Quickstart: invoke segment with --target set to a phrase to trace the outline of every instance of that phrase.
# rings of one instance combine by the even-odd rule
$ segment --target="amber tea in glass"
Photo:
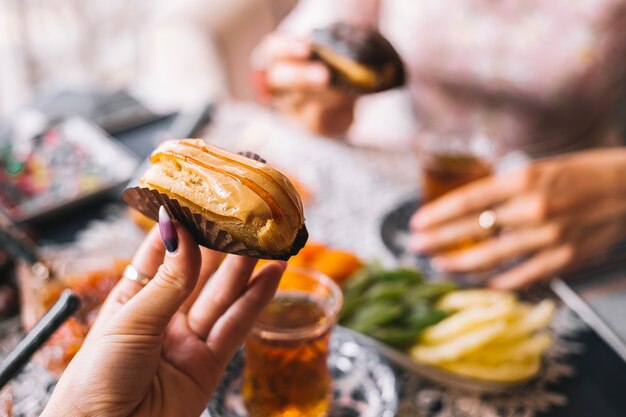
[[[431,201],[459,187],[488,176],[493,172],[493,167],[490,161],[482,159],[478,156],[466,153],[443,153],[430,155],[428,159],[423,162],[421,177],[423,196],[425,202]]]
[[[332,394],[332,383],[327,364],[331,329],[336,320],[342,302],[341,291],[332,280],[316,272],[293,268],[289,268],[282,279],[276,296],[262,312],[244,345],[245,361],[242,392],[248,413],[252,417],[322,417],[328,414]]]
[[[449,134],[424,134],[418,137],[419,144],[417,144],[422,192],[422,203],[427,203],[437,199],[455,189],[490,175],[494,172],[498,150],[495,142],[488,136],[481,134]],[[455,251],[465,249],[474,245],[477,241],[472,239],[468,239],[456,243],[446,248],[444,252]]]

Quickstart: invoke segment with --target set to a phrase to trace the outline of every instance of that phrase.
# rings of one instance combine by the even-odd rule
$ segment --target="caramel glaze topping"
[[[284,217],[283,211],[272,195],[267,191],[253,181],[239,174],[222,169],[211,165],[191,156],[182,154],[173,150],[165,150],[157,149],[152,156],[153,163],[159,155],[168,156],[203,168],[226,176],[234,180],[247,187],[261,198],[267,204],[275,221],[281,221]],[[299,216],[299,222],[303,222],[301,210],[289,192],[277,181],[270,175],[262,170],[213,151],[208,148],[205,143],[200,140],[180,140],[178,144],[186,147],[190,147],[199,150],[225,162],[239,166],[252,171],[273,184],[285,195],[295,211]]]

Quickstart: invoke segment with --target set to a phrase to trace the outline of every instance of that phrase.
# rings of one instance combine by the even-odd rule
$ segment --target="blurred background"
[[[303,250],[309,266],[343,282],[367,261],[376,260],[385,266],[430,262],[429,253],[418,257],[410,247],[409,220],[421,205],[465,184],[496,174],[507,175],[540,159],[590,149],[624,145],[626,116],[626,0],[228,0],[0,0],[0,325],[0,354],[12,348],[23,328],[29,329],[66,286],[92,301],[79,320],[69,323],[58,337],[39,360],[51,371],[59,374],[81,344],[103,300],[153,221],[121,204],[121,191],[143,172],[150,152],[166,138],[200,137],[223,148],[256,152],[290,178],[303,198],[312,243]],[[333,22],[371,25],[390,41],[402,59],[406,82],[399,88],[364,92],[336,84],[336,70],[308,48],[312,28],[327,30]],[[581,375],[563,389],[572,404],[557,416],[623,416],[626,364],[597,339],[587,339],[591,352],[575,363]],[[559,375],[574,373],[551,357],[544,378],[509,400],[512,415],[547,416],[547,408],[563,401],[547,389]],[[18,416],[38,416],[54,384],[54,377],[33,366],[13,392]],[[327,69],[324,85],[314,84],[304,72],[283,85],[285,72],[272,81],[271,72],[285,62],[303,68],[317,65]],[[626,284],[626,245],[593,260],[613,273],[605,282],[616,282],[616,273]],[[585,230],[573,220],[580,241],[604,227],[612,233],[624,224],[624,210],[609,219],[589,220]],[[305,42],[306,56],[279,55],[269,58],[267,35],[278,32],[287,46]],[[566,178],[543,183],[571,185],[590,175],[564,164]],[[502,415],[489,404],[482,404],[466,415]],[[321,128],[339,119],[342,111],[350,116],[333,134]],[[40,259],[59,275],[55,279],[37,274]],[[532,183],[538,197],[556,195],[550,187]],[[579,201],[599,200],[574,185],[561,188],[585,195]],[[608,170],[604,154],[596,154],[597,174]],[[493,220],[486,239],[495,238],[502,228]],[[509,257],[515,262],[527,261],[530,250]],[[462,246],[480,245],[481,239],[458,239]],[[623,329],[623,315],[610,312]],[[251,67],[264,52],[266,62]],[[616,179],[625,172],[615,163]],[[619,376],[605,378],[608,369]]]
[[[127,89],[153,109],[166,111],[225,96],[244,98],[252,96],[248,80],[248,62],[250,52],[264,34],[269,33],[294,5],[297,0],[235,0],[226,2],[215,0],[153,1],[139,0],[130,1],[114,0],[104,2],[95,0],[0,0],[0,118],[7,119],[19,109],[33,101],[65,90],[78,89]]]

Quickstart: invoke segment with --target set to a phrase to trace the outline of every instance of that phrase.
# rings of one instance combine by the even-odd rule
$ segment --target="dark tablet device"
[[[33,107],[41,112],[49,119],[53,120],[67,117],[73,115],[78,115],[93,122],[110,134],[114,134],[146,124],[153,122],[168,116],[170,114],[160,114],[152,111],[126,90],[112,90],[96,87],[73,90],[65,90],[52,94],[40,97],[33,102]]]
[[[132,175],[138,164],[137,158],[129,151],[96,125],[80,117],[76,116],[51,123],[39,133],[29,138],[10,136],[4,138],[0,143],[0,207],[13,222],[20,222],[34,220],[65,209],[110,190],[126,182]]]

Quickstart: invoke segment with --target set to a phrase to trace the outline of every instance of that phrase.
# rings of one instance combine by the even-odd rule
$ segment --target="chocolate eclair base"
[[[122,195],[123,202],[134,208],[153,220],[158,221],[158,214],[160,206],[164,206],[171,217],[185,226],[188,231],[193,235],[197,243],[210,249],[222,252],[262,259],[288,260],[292,256],[296,255],[305,244],[308,238],[308,232],[304,224],[299,231],[293,244],[288,253],[277,255],[272,255],[249,248],[241,242],[237,241],[228,233],[220,228],[217,224],[206,219],[201,214],[193,213],[186,207],[180,204],[177,200],[155,190],[141,187],[132,187],[125,190]]]
[[[405,73],[402,61],[399,55],[388,40],[372,27],[352,25],[340,22],[323,29],[317,29],[312,32],[311,45],[314,57],[327,64],[332,69],[333,85],[358,93],[369,93],[378,92],[401,86],[405,81]]]

